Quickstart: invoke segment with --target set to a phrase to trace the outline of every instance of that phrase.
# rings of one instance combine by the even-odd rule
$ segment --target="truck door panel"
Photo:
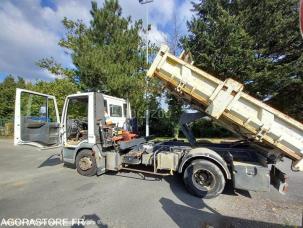
[[[58,111],[55,97],[46,94],[42,94],[31,91],[21,89],[17,89],[16,93],[15,116],[15,124],[14,141],[15,145],[20,144],[29,144],[41,147],[45,147],[59,144],[59,133],[60,127]]]

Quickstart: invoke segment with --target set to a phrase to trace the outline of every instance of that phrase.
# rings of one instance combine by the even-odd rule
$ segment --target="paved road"
[[[300,226],[302,222],[303,194],[303,173],[295,173],[288,171],[290,178],[288,195],[282,196],[273,188],[270,193],[234,192],[229,185],[222,195],[214,199],[202,200],[188,194],[184,188],[180,177],[176,176],[160,179],[149,177],[143,178],[140,174],[129,173],[109,174],[98,177],[85,177],[78,175],[74,169],[62,166],[57,155],[58,150],[40,151],[30,146],[13,147],[11,140],[0,140],[0,218],[66,218],[70,220],[74,218],[85,218],[86,220],[99,221],[98,227],[207,227],[211,225],[215,227],[269,227]],[[288,170],[289,160],[281,168]]]

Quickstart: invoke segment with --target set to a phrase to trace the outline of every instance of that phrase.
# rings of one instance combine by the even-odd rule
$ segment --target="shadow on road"
[[[250,220],[224,216],[220,214],[208,206],[202,201],[200,207],[204,209],[212,211],[211,213],[206,211],[202,211],[198,209],[182,205],[177,204],[170,199],[164,198],[162,197],[159,201],[161,204],[163,209],[170,218],[175,222],[177,226],[182,228],[193,227],[200,227],[204,228],[213,227],[224,227],[228,228],[237,227],[267,227],[265,228],[272,227],[294,227],[290,226],[270,223],[258,221],[254,221]]]
[[[173,176],[169,176],[164,178],[170,185],[172,191],[178,199],[182,201],[185,205],[177,204],[170,199],[162,197],[159,201],[161,204],[163,209],[172,219],[176,223],[178,227],[206,227],[251,227],[294,227],[292,226],[282,225],[259,221],[255,221],[246,219],[231,217],[222,215],[214,209],[206,204],[202,199],[194,196],[188,193],[182,181],[181,175],[177,175]],[[227,184],[222,194],[231,195],[235,195],[240,194],[246,197],[251,197],[248,191],[237,191],[236,193],[231,183],[227,183]]]
[[[183,183],[183,182],[182,178],[180,174],[176,174],[172,176],[160,177],[162,176],[157,176],[150,174],[128,171],[124,170],[120,172],[112,172],[110,171],[106,173],[106,175],[110,175],[115,177],[122,177],[141,180],[144,181],[159,181],[164,180],[169,183],[170,187],[172,191],[181,201],[190,206],[198,209],[202,207],[201,202],[202,202],[201,198],[191,195],[186,189]],[[243,196],[246,197],[251,198],[251,196],[249,192],[244,190],[234,190],[232,182],[227,182],[224,190],[222,194],[229,195],[237,196],[238,194]],[[138,176],[129,176],[126,174],[131,173]]]
[[[172,191],[175,195],[179,199],[187,205],[197,209],[203,208],[203,204],[201,198],[191,195],[186,189],[183,183],[183,181],[181,175],[176,175],[172,176],[169,176],[164,178],[165,181],[168,182]],[[224,190],[222,194],[228,195],[237,196],[237,194],[243,195],[243,196],[251,198],[251,197],[248,191],[244,191],[244,190],[239,191],[239,190],[235,191],[231,182],[227,182]]]
[[[49,166],[55,166],[61,164],[62,162],[60,158],[60,155],[56,154],[54,154],[49,157],[37,167],[39,168]]]

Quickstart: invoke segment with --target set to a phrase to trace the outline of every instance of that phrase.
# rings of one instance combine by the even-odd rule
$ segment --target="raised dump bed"
[[[147,74],[150,77],[156,77],[163,81],[168,88],[179,95],[184,100],[192,104],[199,110],[205,113],[217,121],[219,124],[245,138],[251,139],[255,142],[261,143],[267,151],[283,154],[293,160],[292,169],[303,171],[303,124],[282,113],[277,110],[254,98],[243,91],[244,85],[230,78],[224,81],[222,81],[217,78],[169,53],[169,48],[163,45],[153,62]]]

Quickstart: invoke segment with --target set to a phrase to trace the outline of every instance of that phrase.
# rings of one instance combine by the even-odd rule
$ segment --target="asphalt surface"
[[[290,164],[287,160],[279,166],[289,174],[289,193],[283,196],[274,189],[267,193],[261,193],[242,191],[234,191],[228,184],[222,195],[214,199],[202,200],[187,193],[179,176],[172,176],[160,179],[126,172],[116,174],[112,173],[96,177],[84,177],[79,175],[75,169],[63,166],[58,156],[59,150],[45,150],[41,151],[33,147],[27,146],[14,147],[11,140],[0,139],[0,220],[11,218],[25,218],[32,219],[43,218],[66,219],[70,220],[80,218],[89,221],[94,221],[98,223],[95,227],[238,227],[300,227],[302,223],[303,199],[303,173],[294,173],[289,170]]]

